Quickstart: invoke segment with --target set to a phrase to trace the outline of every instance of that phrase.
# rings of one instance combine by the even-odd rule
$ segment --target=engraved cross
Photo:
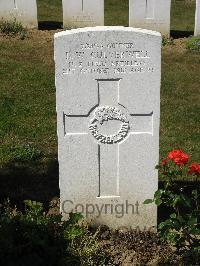
[[[97,198],[109,198],[120,197],[120,171],[120,145],[129,138],[134,136],[134,134],[149,134],[153,135],[153,114],[152,110],[147,114],[133,114],[129,112],[129,110],[120,103],[120,79],[97,79],[98,99],[98,104],[92,107],[89,113],[84,115],[73,115],[63,114],[64,133],[65,137],[76,135],[91,135],[91,139],[97,143],[98,168],[99,182],[98,186],[99,186]],[[122,124],[121,129],[111,134],[102,133],[105,128],[111,124],[110,128],[113,132],[113,128],[118,128],[120,123]],[[97,124],[90,124],[98,120],[98,114],[104,113],[104,119],[102,116],[97,129]],[[73,130],[69,130],[67,125],[71,125],[73,121]],[[91,132],[91,126],[92,128],[93,135]]]

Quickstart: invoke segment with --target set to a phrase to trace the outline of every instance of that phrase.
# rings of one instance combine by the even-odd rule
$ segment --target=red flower
[[[169,160],[165,159],[161,162],[162,166],[166,166],[168,161]]]
[[[197,163],[196,162],[192,163],[189,167],[189,174],[197,174],[195,175],[200,176],[200,165]]]
[[[189,159],[189,155],[185,153],[181,150],[174,150],[170,152],[169,151],[168,158],[169,159],[173,161],[174,161],[175,164],[179,165],[183,165],[187,164],[187,163]]]

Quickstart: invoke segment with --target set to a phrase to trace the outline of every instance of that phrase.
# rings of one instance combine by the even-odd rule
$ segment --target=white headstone
[[[161,32],[162,35],[169,36],[170,34],[170,18],[171,0],[129,0],[129,26],[138,28],[142,28]]]
[[[15,20],[22,23],[23,26],[29,28],[37,28],[38,24],[37,19],[37,5],[36,0],[0,0],[0,20],[11,21]]]
[[[194,35],[196,36],[200,36],[200,0],[196,0],[196,7],[195,22],[195,28]]]
[[[77,28],[82,27],[99,26],[103,26],[104,24],[104,0],[62,0],[63,10],[63,24],[64,28]]]
[[[143,205],[144,200],[152,197],[157,188],[157,171],[154,167],[158,164],[159,148],[160,85],[161,73],[161,38],[160,33],[144,30],[121,27],[94,27],[68,31],[55,34],[55,53],[56,77],[58,149],[61,203],[61,211],[66,214],[72,211],[83,212],[86,217],[92,219],[95,224],[107,224],[113,228],[126,227],[137,227],[141,228],[155,226],[157,219],[157,208],[153,205]]]

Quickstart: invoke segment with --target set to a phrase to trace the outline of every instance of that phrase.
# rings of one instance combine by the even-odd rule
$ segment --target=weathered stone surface
[[[16,21],[21,22],[24,27],[31,28],[37,28],[38,24],[37,19],[37,5],[36,0],[0,0],[0,19],[6,20],[8,21],[12,21],[16,19]]]
[[[170,18],[171,0],[129,0],[129,26],[138,28],[142,28],[152,30],[158,31],[162,34],[168,36],[170,35]]]
[[[75,0],[77,1],[71,0],[62,0],[63,10],[63,24],[64,28],[77,28],[82,27],[99,26],[103,26],[104,24],[104,0]]]
[[[143,201],[148,198],[152,198],[157,186],[157,171],[154,167],[158,164],[159,148],[160,85],[161,71],[161,34],[151,31],[120,27],[96,27],[67,31],[55,34],[55,53],[56,75],[57,108],[58,155],[59,163],[61,210],[64,215],[72,211],[83,212],[86,217],[93,219],[94,224],[106,224],[114,228],[118,228],[124,226],[128,228],[141,228],[155,226],[157,221],[157,208],[153,205],[144,205]]]
[[[196,36],[200,36],[200,0],[196,0],[196,7],[195,22],[195,28],[194,35]]]

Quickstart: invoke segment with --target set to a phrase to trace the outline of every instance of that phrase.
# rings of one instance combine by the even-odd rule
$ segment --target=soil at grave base
[[[110,259],[109,266],[134,266],[147,265],[151,266],[166,265],[182,265],[182,258],[176,254],[176,250],[168,244],[161,240],[157,233],[148,231],[131,230],[131,231],[114,230],[110,230],[107,226],[103,226],[98,229],[99,231],[99,241],[103,249],[106,253]],[[48,214],[59,214],[59,198],[54,198],[50,204],[50,208]],[[91,227],[91,232],[96,232],[96,229]]]
[[[176,255],[176,251],[170,246],[166,243],[162,242],[157,233],[149,232],[143,232],[135,230],[125,232],[119,231],[115,231],[105,230],[101,235],[101,243],[110,258],[110,264],[108,265],[117,266],[152,265],[181,265],[182,260],[180,256]]]
[[[108,266],[157,266],[161,266],[175,265],[173,266],[188,265],[183,263],[183,258],[176,253],[176,249],[165,242],[161,240],[158,234],[154,232],[133,230],[131,231],[113,231],[108,228],[104,226],[100,228],[99,241],[103,249],[108,256],[109,260]]]

